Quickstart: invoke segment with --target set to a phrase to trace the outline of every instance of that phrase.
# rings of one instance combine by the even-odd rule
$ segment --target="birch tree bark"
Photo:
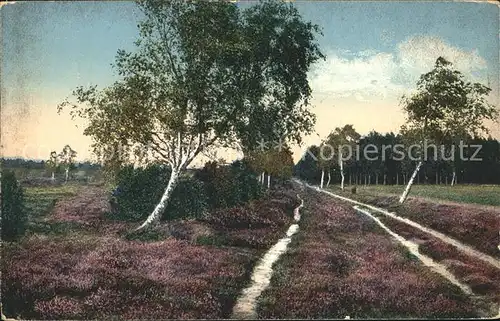
[[[413,173],[405,189],[399,200],[399,203],[403,204],[405,200],[406,200],[409,193],[413,184],[413,182],[422,165],[423,165],[423,161],[421,159],[418,164]]]
[[[345,178],[343,164],[343,160],[341,159],[339,163],[340,163],[340,167],[341,181],[341,190],[344,190],[344,182]]]
[[[160,216],[164,211],[168,203],[168,201],[178,181],[179,173],[179,169],[173,168],[167,186],[159,202],[153,211],[148,217],[135,231],[140,230],[154,224],[160,220]]]

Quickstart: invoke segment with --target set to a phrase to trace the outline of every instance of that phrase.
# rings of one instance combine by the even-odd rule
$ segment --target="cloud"
[[[426,36],[415,36],[397,45],[393,52],[379,52],[372,50],[366,50],[359,52],[354,52],[347,50],[339,50],[327,52],[327,60],[315,66],[311,73],[311,85],[314,95],[320,99],[352,97],[359,101],[364,101],[394,98],[415,87],[417,81],[420,75],[431,70],[437,58],[442,56],[453,63],[456,68],[472,81],[486,82],[487,74],[487,63],[476,50],[468,51],[453,46],[436,37]]]
[[[372,96],[385,97],[389,90],[393,89],[399,85],[392,83],[392,76],[397,66],[392,55],[388,53],[365,52],[355,55],[345,52],[330,52],[327,56],[327,60],[317,65],[313,71],[311,77],[311,86],[314,92],[320,93],[335,97],[347,97],[354,96],[362,99]]]
[[[461,49],[450,45],[437,37],[421,36],[417,36],[399,44],[397,48],[397,63],[400,67],[403,70],[416,78],[421,74],[432,69],[437,58],[441,56],[453,63],[455,68],[460,71],[466,76],[472,78],[471,80],[478,81],[485,73],[487,66],[486,60],[480,56],[477,50],[467,51]]]

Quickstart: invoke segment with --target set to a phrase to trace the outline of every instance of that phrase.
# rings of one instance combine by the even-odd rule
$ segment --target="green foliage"
[[[306,152],[304,153],[302,157],[299,161],[294,167],[294,175],[306,181],[311,183],[315,183],[319,182],[321,171],[318,160],[319,160],[319,146],[314,145],[307,148]]]
[[[142,158],[144,149],[149,148],[153,158],[183,169],[202,151],[217,144],[228,146],[240,141],[244,146],[255,146],[256,139],[284,137],[289,140],[299,142],[303,134],[312,131],[315,119],[309,109],[311,92],[307,75],[310,66],[323,57],[316,40],[320,27],[304,20],[292,4],[282,2],[264,1],[245,10],[228,1],[207,2],[203,1],[150,1],[137,1],[144,18],[139,24],[139,37],[134,51],[118,50],[114,66],[121,79],[101,90],[94,86],[87,88],[79,87],[72,93],[76,101],[64,101],[57,108],[71,107],[71,115],[84,118],[89,122],[83,133],[92,138],[94,151],[99,158],[112,163]],[[172,152],[171,146],[187,146],[183,156]]]
[[[199,218],[206,212],[208,200],[205,192],[204,185],[202,182],[191,177],[184,176],[180,177],[176,187],[173,191],[172,195],[168,202],[166,209],[162,218],[166,220],[181,218]]]
[[[112,198],[112,203],[114,208],[113,212],[116,219],[135,221],[141,220],[145,218],[152,212],[165,190],[170,176],[170,168],[157,164],[153,164],[143,168],[138,168],[134,169],[132,165],[125,166],[117,173],[117,187]],[[193,217],[200,217],[204,212],[206,208],[206,197],[202,183],[191,178],[187,177],[180,177],[165,210],[163,219],[169,219]]]
[[[488,133],[488,129],[484,126],[484,120],[495,120],[499,114],[495,107],[487,102],[486,98],[491,91],[491,89],[479,83],[473,83],[466,81],[462,73],[454,69],[452,64],[440,56],[436,61],[434,68],[429,72],[422,75],[417,83],[417,92],[410,96],[402,96],[402,102],[403,108],[407,115],[407,122],[402,128],[402,133],[411,140],[420,142],[425,139],[433,139],[440,142],[446,139],[461,138],[468,136],[478,137],[484,133]]]
[[[237,161],[228,166],[218,166],[216,162],[209,162],[205,164],[204,168],[195,174],[195,177],[204,183],[210,209],[225,208],[243,204],[262,195],[262,189],[256,178],[256,173],[253,172],[246,161]]]
[[[12,241],[17,239],[25,233],[27,224],[27,212],[25,208],[24,195],[24,191],[17,181],[15,174],[11,171],[3,170],[1,178],[1,236],[3,240]]]
[[[249,202],[250,200],[259,198],[263,195],[263,191],[261,186],[255,177],[257,174],[251,170],[249,163],[246,159],[241,160],[237,160],[231,164],[231,171],[233,175],[233,183],[235,184],[239,194],[238,199],[240,204]]]

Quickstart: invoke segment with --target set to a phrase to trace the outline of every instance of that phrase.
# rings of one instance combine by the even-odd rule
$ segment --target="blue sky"
[[[397,130],[404,120],[396,101],[399,96],[413,87],[419,74],[428,71],[439,54],[444,54],[465,74],[479,81],[489,81],[495,92],[492,99],[497,103],[499,68],[499,7],[488,3],[348,1],[342,2],[298,1],[294,3],[304,17],[322,27],[323,35],[318,38],[321,47],[328,57],[327,61],[316,66],[311,72],[311,83],[316,112],[318,116],[317,132],[319,136],[326,136],[333,127],[352,122],[362,134],[372,129],[383,131]],[[140,14],[134,2],[29,2],[6,5],[0,9],[2,25],[2,127],[4,155],[21,153],[36,154],[36,146],[43,145],[42,154],[48,149],[60,149],[68,139],[84,153],[89,140],[81,136],[82,127],[75,129],[66,116],[57,116],[56,104],[61,101],[78,85],[96,84],[104,86],[110,83],[115,77],[110,66],[118,49],[132,49],[137,35],[137,24]],[[364,112],[369,120],[359,118],[359,112]],[[32,144],[26,152],[25,144]]]

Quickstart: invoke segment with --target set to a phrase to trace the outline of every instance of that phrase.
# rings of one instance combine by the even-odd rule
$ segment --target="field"
[[[244,207],[219,212],[202,220],[175,221],[164,224],[154,231],[156,239],[144,241],[127,239],[125,234],[137,224],[111,221],[105,216],[109,208],[106,191],[101,186],[75,185],[61,187],[39,188],[28,188],[26,193],[30,210],[30,228],[26,236],[18,243],[4,243],[2,251],[2,295],[3,313],[9,317],[47,319],[114,318],[228,318],[234,300],[249,278],[250,269],[263,250],[271,246],[279,237],[288,224],[294,207],[297,201],[293,194],[277,190]],[[247,222],[246,227],[235,227],[240,220],[243,215]]]
[[[370,220],[359,216],[351,206],[337,202],[315,192],[307,192],[305,205],[306,211],[300,235],[293,243],[292,248],[278,264],[270,286],[260,299],[259,316],[263,318],[343,318],[347,316],[351,318],[440,318],[477,317],[473,302],[457,288],[424,267],[402,247],[396,243]]]
[[[416,197],[426,199],[464,203],[497,206],[500,206],[500,185],[457,185],[453,186],[445,185],[419,185],[417,184],[412,186],[411,193],[411,197]],[[360,194],[379,196],[390,195],[400,195],[406,186],[400,185],[371,185],[363,186],[361,185],[356,187]],[[346,189],[350,189],[349,185]]]
[[[356,199],[356,200],[387,209],[405,217],[453,237],[483,252],[500,258],[500,252],[498,251],[500,223],[499,217],[500,213],[500,206],[481,206],[474,202],[469,203],[463,202],[443,202],[435,199],[414,197],[413,193],[423,192],[425,186],[418,185],[404,204],[399,204],[397,195],[374,193],[372,191],[391,189],[395,190],[395,186],[387,187],[360,188],[355,195],[347,187],[343,192],[337,187],[330,188],[332,192]],[[435,190],[436,194],[444,198],[444,195],[455,195],[466,194],[469,189],[472,194],[479,195],[481,186],[470,186],[438,187],[428,186],[430,191]],[[492,196],[491,200],[500,201],[500,186],[484,186],[486,196],[491,191],[499,190],[496,198]]]
[[[257,318],[443,318],[469,318],[491,316],[497,314],[500,301],[500,278],[497,269],[464,253],[439,239],[396,220],[374,213],[387,227],[404,238],[419,245],[419,251],[447,269],[460,282],[470,288],[473,295],[468,294],[426,266],[371,219],[357,212],[350,204],[297,184],[276,185],[262,197],[245,205],[214,211],[199,219],[179,219],[163,223],[146,234],[136,235],[130,233],[138,224],[115,220],[110,216],[109,191],[99,184],[68,183],[59,186],[25,187],[29,219],[28,231],[20,242],[2,243],[2,309],[5,316],[28,319],[164,319],[229,318],[238,297],[250,283],[252,271],[267,250],[283,237],[293,221],[293,210],[300,204],[297,195],[304,200],[298,232],[294,235],[287,251],[274,265],[270,285],[256,300]],[[357,194],[331,187],[335,193],[384,208],[446,234],[482,252],[498,258],[498,214],[493,206],[452,202],[444,203],[426,198],[411,198],[403,205],[397,204],[397,198],[387,193],[372,193],[370,188],[359,188]],[[467,187],[457,186],[454,193],[465,191]]]

